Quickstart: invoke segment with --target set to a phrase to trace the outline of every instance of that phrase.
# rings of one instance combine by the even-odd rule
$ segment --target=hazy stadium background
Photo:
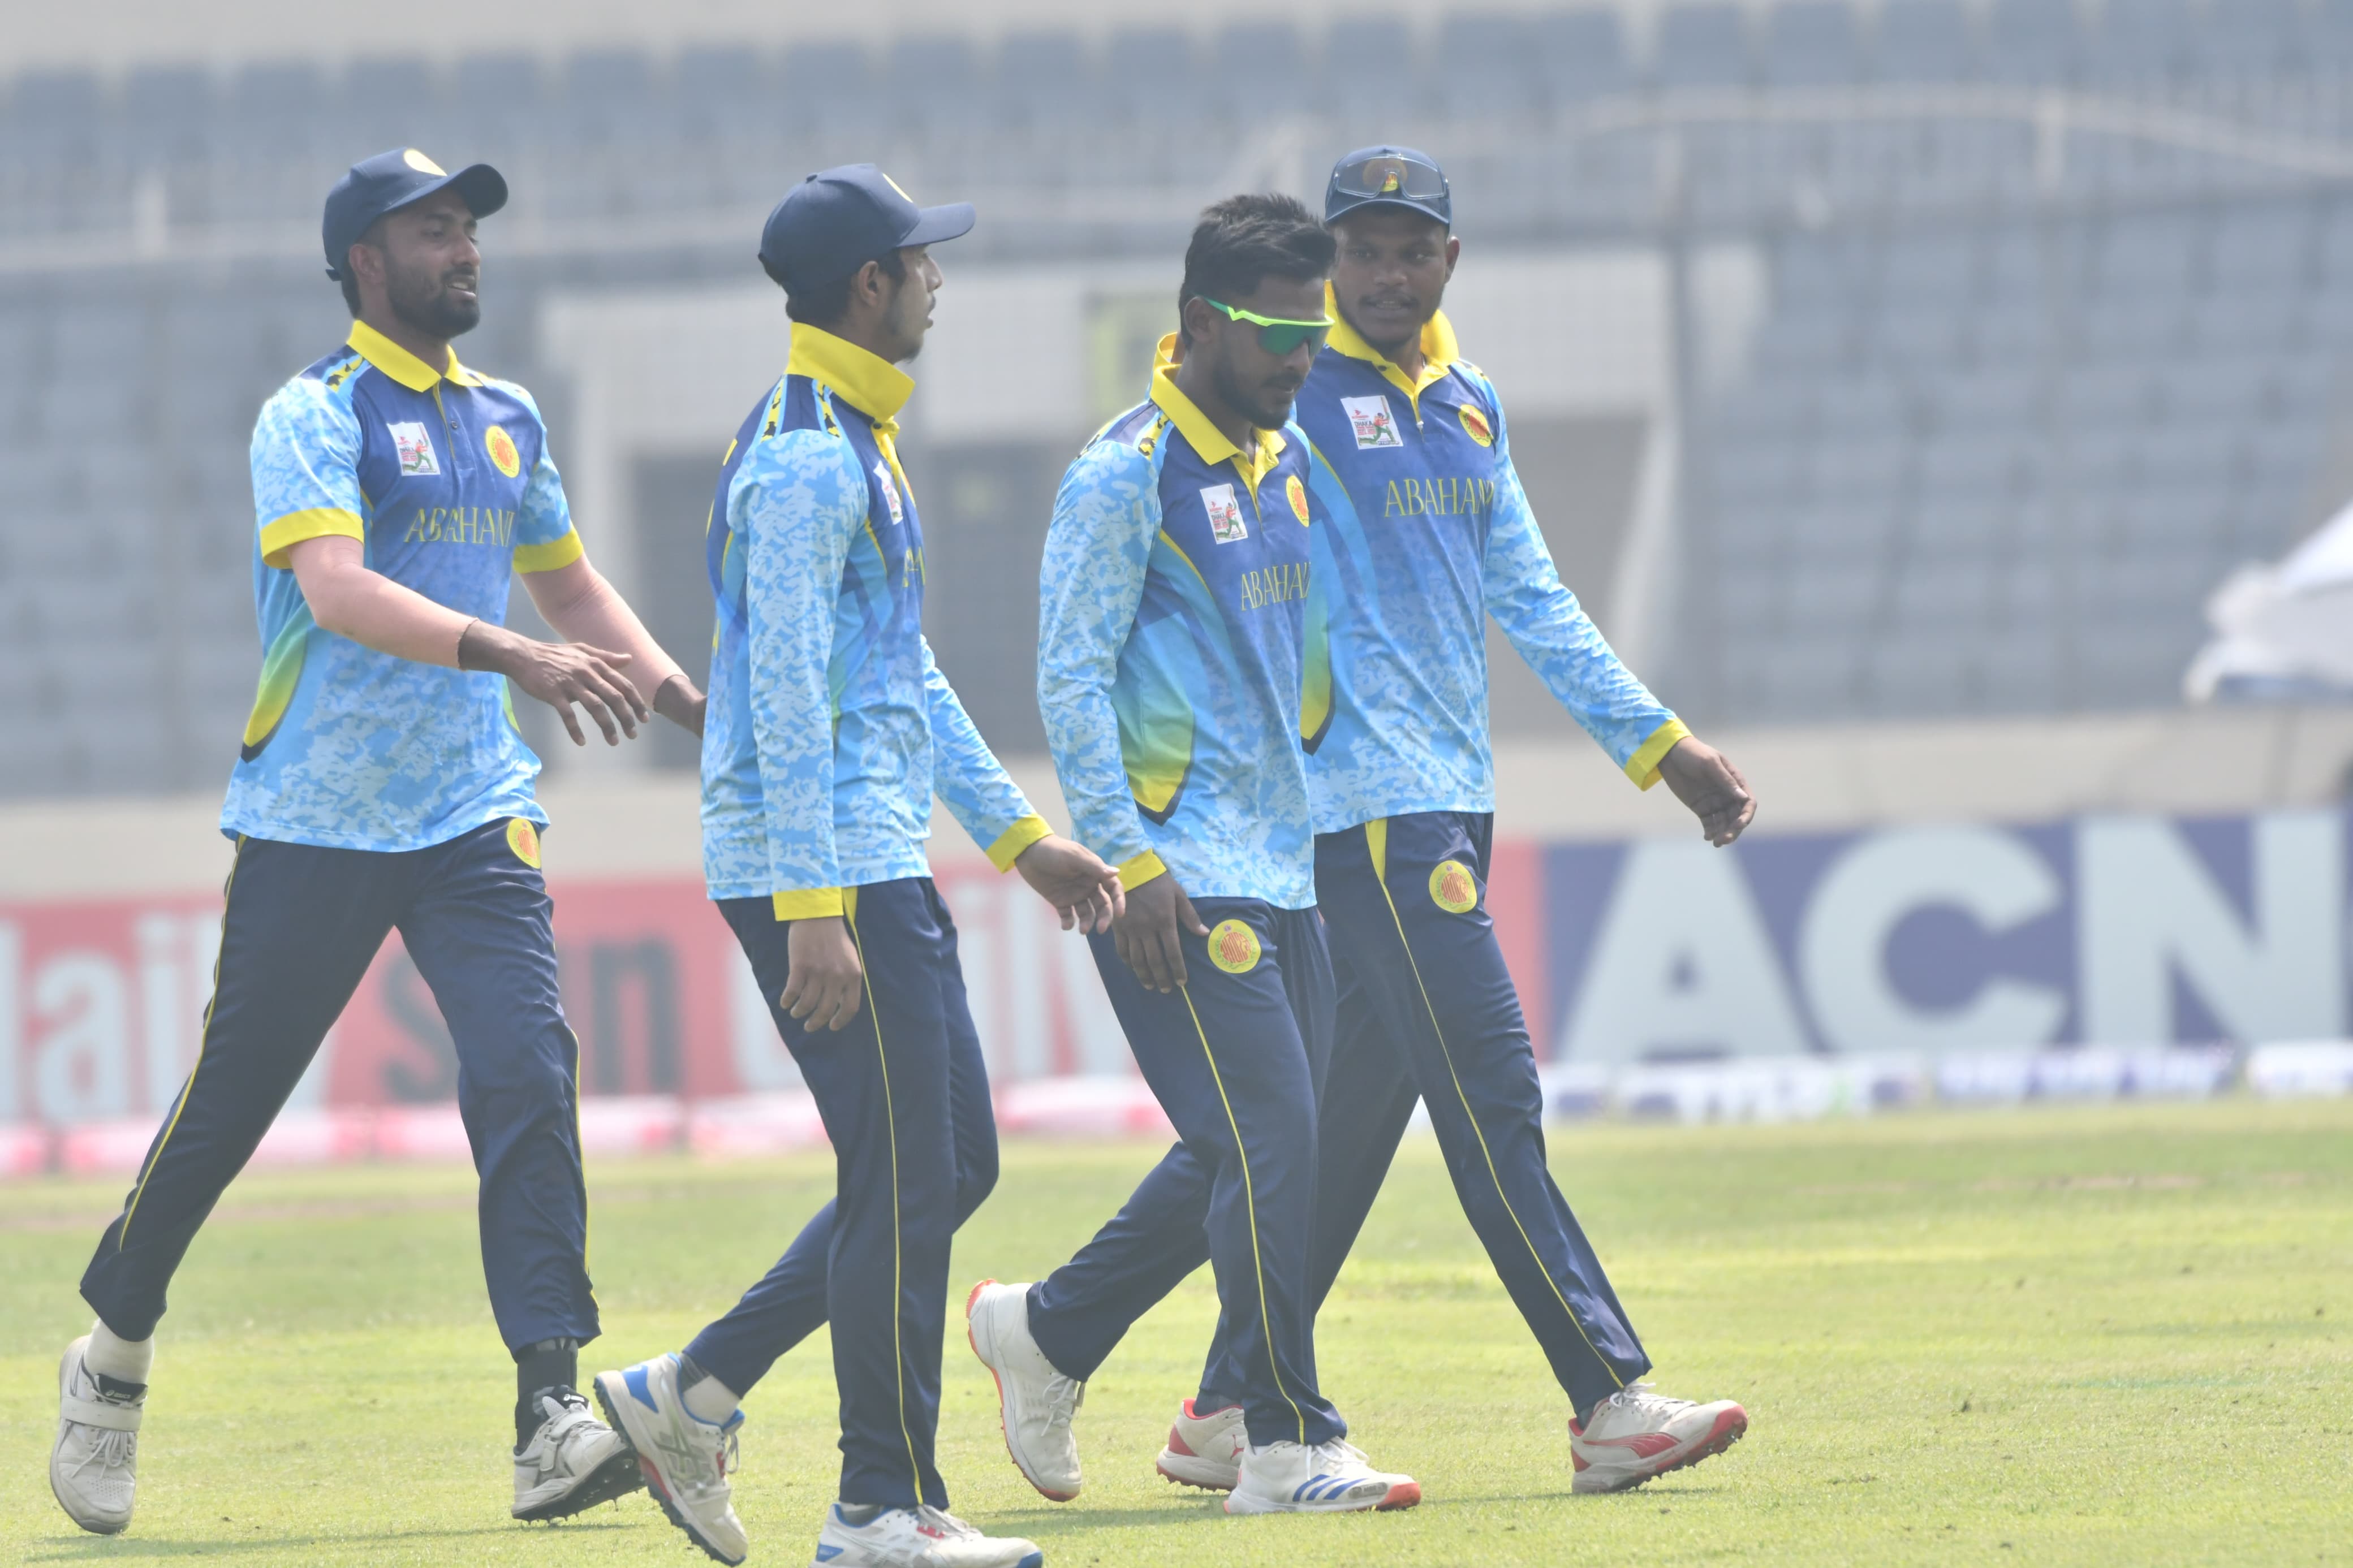
[[[226,9],[138,5],[12,16],[0,58],[0,654],[16,694],[0,755],[0,1164],[100,1168],[134,1159],[193,1055],[227,852],[211,824],[256,679],[246,444],[259,402],[346,330],[317,248],[319,201],[345,163],[395,144],[503,169],[515,199],[484,227],[487,313],[463,357],[537,392],[590,553],[693,669],[710,634],[700,542],[720,447],[784,358],[781,305],[750,258],[762,215],[805,172],[872,158],[922,199],[976,201],[980,226],[942,255],[949,279],[902,442],[929,536],[931,640],[983,729],[1042,801],[1054,798],[1032,696],[1037,559],[1055,481],[1090,429],[1137,397],[1198,206],[1245,186],[1314,193],[1337,151],[1382,139],[1429,148],[1452,174],[1465,258],[1448,309],[1510,409],[1513,451],[1562,571],[1638,671],[1746,768],[1766,806],[1736,856],[1708,856],[1670,799],[1629,790],[1499,641],[1494,699],[1505,846],[1492,891],[1559,1100],[1771,1114],[1925,1094],[2200,1092],[2233,1081],[2258,1046],[2271,1082],[2348,1086],[2347,806],[2353,710],[2325,700],[2185,707],[2209,596],[2242,563],[2282,558],[2353,494],[2353,4],[2284,0],[1904,0],[1599,5],[1192,5],[1180,27],[1060,0],[840,11],[744,3],[325,8],[271,0]],[[783,1057],[697,880],[691,746],[667,729],[622,753],[575,752],[537,710],[524,720],[548,764],[549,863],[586,1089],[612,1100],[610,1140],[759,1147],[810,1135]],[[937,847],[994,1062],[1016,1125],[1148,1123],[1084,954],[975,860],[944,816]],[[448,1043],[394,944],[302,1093],[299,1154],[454,1150]]]

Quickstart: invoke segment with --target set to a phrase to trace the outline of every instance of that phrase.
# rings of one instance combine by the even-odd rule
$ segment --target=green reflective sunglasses
[[[1306,321],[1271,318],[1202,296],[1204,301],[1234,321],[1256,325],[1261,347],[1279,357],[1288,356],[1304,343],[1312,353],[1320,352],[1335,322],[1327,318]]]

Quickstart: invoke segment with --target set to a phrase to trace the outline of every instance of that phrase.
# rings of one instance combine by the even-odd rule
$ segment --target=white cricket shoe
[[[1034,1542],[1019,1538],[993,1538],[944,1510],[929,1507],[884,1509],[864,1525],[850,1523],[839,1502],[828,1508],[811,1568],[1042,1568],[1044,1553]]]
[[[514,1456],[515,1498],[511,1514],[519,1521],[543,1521],[570,1516],[637,1490],[643,1483],[634,1455],[616,1432],[591,1414],[586,1398],[565,1386],[544,1392],[538,1400],[543,1419],[523,1449]]]
[[[1166,1480],[1205,1489],[1231,1491],[1238,1481],[1241,1458],[1249,1445],[1241,1406],[1231,1405],[1197,1416],[1192,1397],[1184,1401],[1155,1468]]]
[[[976,1356],[990,1369],[999,1392],[1001,1428],[1008,1453],[1031,1486],[1050,1500],[1068,1501],[1079,1496],[1082,1487],[1080,1461],[1071,1423],[1083,1400],[1084,1384],[1060,1373],[1038,1347],[1029,1330],[1025,1285],[984,1280],[973,1288],[966,1303],[968,1340]]]
[[[132,1398],[104,1393],[83,1362],[90,1336],[85,1335],[67,1346],[59,1366],[59,1415],[48,1472],[54,1495],[68,1515],[83,1530],[106,1536],[121,1532],[132,1520],[135,1490],[138,1431],[143,1413],[144,1394]]]
[[[1419,1486],[1411,1477],[1374,1471],[1362,1452],[1343,1440],[1335,1439],[1312,1447],[1288,1442],[1246,1447],[1240,1458],[1237,1480],[1223,1507],[1228,1514],[1381,1510],[1409,1509],[1422,1500]]]
[[[1646,1383],[1634,1383],[1600,1403],[1587,1424],[1570,1421],[1575,1493],[1609,1493],[1630,1489],[1654,1478],[1722,1453],[1745,1435],[1748,1419],[1742,1406],[1729,1400],[1703,1404],[1657,1394]]]
[[[726,1475],[735,1458],[736,1437],[744,1417],[739,1409],[723,1425],[702,1420],[685,1407],[678,1384],[680,1357],[673,1352],[623,1370],[598,1373],[593,1384],[607,1418],[633,1453],[649,1489],[671,1522],[713,1559],[731,1565],[741,1563],[748,1552],[748,1537],[732,1508]]]

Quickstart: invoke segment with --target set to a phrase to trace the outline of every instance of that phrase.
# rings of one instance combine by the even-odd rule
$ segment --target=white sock
[[[690,1414],[698,1419],[714,1425],[721,1425],[733,1416],[740,1404],[740,1396],[714,1377],[706,1375],[681,1392],[681,1401]]]
[[[84,1355],[85,1364],[91,1373],[142,1385],[149,1381],[154,1345],[153,1337],[136,1342],[122,1340],[100,1321],[95,1322]]]

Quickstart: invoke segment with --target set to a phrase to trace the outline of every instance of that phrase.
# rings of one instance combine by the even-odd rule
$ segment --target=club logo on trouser
[[[1469,912],[1477,905],[1478,892],[1476,881],[1470,870],[1460,861],[1451,858],[1439,863],[1432,870],[1429,884],[1431,898],[1438,906],[1451,913],[1461,914]]]
[[[506,831],[507,843],[519,860],[531,868],[539,868],[541,865],[540,843],[534,826],[526,819],[516,817],[509,820]]]
[[[1209,959],[1221,970],[1233,975],[1246,973],[1255,967],[1261,955],[1261,942],[1254,930],[1240,919],[1229,919],[1219,923],[1210,932],[1208,941]]]

